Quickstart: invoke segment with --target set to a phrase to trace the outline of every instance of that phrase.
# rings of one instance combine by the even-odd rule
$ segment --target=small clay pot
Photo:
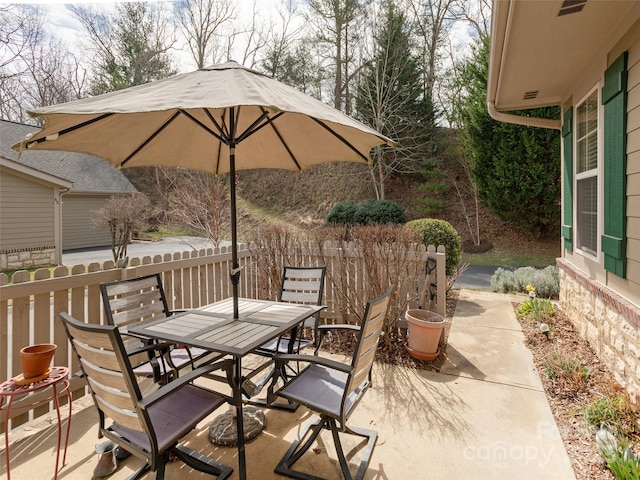
[[[49,367],[57,346],[54,344],[38,344],[25,347],[21,349],[20,353],[23,377],[27,379],[39,377],[45,373]]]

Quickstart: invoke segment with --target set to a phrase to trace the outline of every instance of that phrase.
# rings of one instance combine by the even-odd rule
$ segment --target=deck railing
[[[170,309],[195,308],[232,296],[228,273],[232,261],[229,247],[131,259],[126,267],[119,268],[111,261],[100,264],[61,266],[52,269],[40,269],[31,274],[26,271],[14,272],[10,284],[7,275],[0,273],[0,383],[21,373],[20,349],[28,344],[53,342],[58,345],[53,364],[69,366],[74,373],[78,369],[59,319],[59,312],[66,311],[79,320],[96,324],[105,323],[99,284],[160,272]],[[371,261],[364,258],[361,251],[351,245],[326,243],[321,250],[310,245],[297,246],[295,259],[286,259],[290,265],[327,265],[325,300],[327,308],[322,314],[325,322],[358,321],[352,313],[358,311],[369,294],[367,283],[371,277]],[[403,261],[395,267],[387,261],[379,264],[378,278],[387,283],[396,283],[395,306],[388,311],[391,322],[398,322],[406,308],[433,300],[431,309],[445,316],[446,294],[445,257],[443,247],[426,249],[421,245],[403,254]],[[274,283],[253,263],[251,250],[240,245],[238,256],[242,272],[239,288],[240,296],[251,298],[269,298],[274,288],[266,288],[268,283]],[[11,418],[11,429],[47,412],[47,407]],[[85,394],[83,380],[73,377],[71,386],[75,399]],[[396,255],[391,245],[379,250],[378,255]]]

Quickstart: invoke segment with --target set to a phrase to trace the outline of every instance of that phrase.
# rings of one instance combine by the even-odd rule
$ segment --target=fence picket
[[[50,275],[48,268],[36,271],[32,282],[27,271],[15,272],[10,285],[6,274],[0,274],[0,382],[19,374],[21,369],[19,349],[31,343],[52,342],[58,344],[54,364],[69,366],[74,373],[80,368],[70,353],[66,336],[60,322],[59,312],[68,311],[77,318],[90,323],[105,323],[99,287],[101,283],[137,277],[156,272],[161,274],[170,309],[194,308],[231,296],[229,273],[231,262],[231,249],[227,246],[208,250],[132,258],[127,265],[116,266],[113,261],[72,267],[70,275],[68,266],[56,267]],[[326,308],[322,313],[323,321],[330,323],[355,322],[363,310],[365,301],[380,290],[380,283],[397,282],[394,298],[395,306],[390,307],[389,316],[401,317],[407,305],[416,304],[418,294],[426,281],[425,264],[428,254],[437,257],[437,267],[432,274],[438,279],[446,279],[444,249],[420,246],[407,248],[391,245],[367,246],[363,251],[353,243],[327,241],[290,244],[279,254],[277,246],[269,250],[263,259],[258,258],[259,253],[242,244],[237,252],[242,271],[239,292],[242,297],[275,299],[280,286],[279,278],[284,265],[326,265],[325,300]],[[446,281],[437,281],[437,311],[443,315],[446,304]],[[12,418],[12,428],[28,420],[30,416],[20,415]],[[78,383],[73,398],[85,395],[85,389]],[[36,416],[46,409],[38,409]]]

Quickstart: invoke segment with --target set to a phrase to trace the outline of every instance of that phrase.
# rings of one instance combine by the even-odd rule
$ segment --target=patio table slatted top
[[[325,306],[303,305],[248,299],[239,299],[239,318],[234,320],[232,298],[227,299],[193,310],[189,310],[171,317],[142,323],[129,329],[132,334],[158,338],[179,343],[183,343],[237,356],[243,356],[264,343],[266,339],[275,338],[298,324]]]

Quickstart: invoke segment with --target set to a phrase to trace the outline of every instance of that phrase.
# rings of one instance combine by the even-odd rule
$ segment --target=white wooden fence
[[[204,250],[131,259],[127,268],[117,268],[113,263],[67,266],[37,270],[32,275],[26,271],[15,272],[10,283],[6,274],[0,274],[0,382],[18,375],[21,369],[19,352],[22,347],[30,344],[51,342],[58,345],[53,364],[69,366],[73,372],[79,370],[59,319],[59,313],[65,311],[81,321],[98,324],[105,322],[99,287],[101,283],[136,277],[160,272],[170,309],[194,308],[232,296],[228,273],[231,262],[231,252],[227,246],[216,250]],[[367,279],[372,265],[353,246],[326,244],[321,252],[310,246],[297,250],[296,259],[286,259],[290,265],[327,265],[324,320],[330,322],[357,321],[346,309],[343,298],[356,298],[355,307],[348,307],[354,310],[359,309],[369,294]],[[396,282],[395,306],[388,311],[394,329],[406,308],[424,303],[420,296],[437,290],[436,301],[430,308],[444,316],[446,305],[445,255],[443,247],[426,249],[420,246],[405,254],[402,270],[393,274]],[[265,298],[265,292],[274,290],[265,288],[268,281],[256,266],[249,249],[241,246],[238,253],[239,263],[243,267],[239,289],[240,296],[252,298]],[[47,407],[13,417],[10,429],[48,411]],[[85,394],[84,381],[74,377],[71,387],[75,398]],[[379,269],[385,269],[378,277],[392,281],[389,264],[381,261]],[[393,245],[380,250],[379,255],[394,255]],[[431,266],[438,265],[427,275],[425,267],[429,258]]]

